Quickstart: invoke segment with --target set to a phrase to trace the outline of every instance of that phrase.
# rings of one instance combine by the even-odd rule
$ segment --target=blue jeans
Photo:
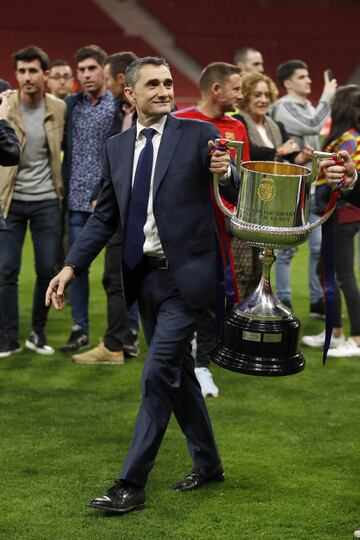
[[[17,341],[19,334],[18,278],[21,266],[21,255],[27,227],[29,222],[34,249],[36,278],[33,300],[32,319],[32,329],[37,333],[43,333],[47,320],[48,310],[45,306],[44,298],[49,282],[55,274],[61,230],[61,213],[58,199],[34,202],[12,201],[6,222],[7,230],[0,230],[0,312],[2,324],[3,336]]]
[[[137,334],[139,331],[139,311],[138,304],[139,303],[135,302],[128,308],[128,312],[129,326],[130,330],[135,331]]]
[[[309,240],[309,268],[308,266],[309,275],[310,302],[315,303],[323,299],[323,289],[318,276],[317,271],[318,264],[320,256],[321,246],[321,227],[316,227],[311,233]],[[309,222],[313,223],[319,219],[319,216],[310,211],[309,218]]]
[[[89,318],[88,314],[89,300],[89,281],[88,277],[89,271],[89,266],[80,272],[72,283],[69,291],[70,297],[72,316],[74,325],[78,325],[84,332],[88,333],[89,329]],[[69,226],[68,230],[69,240],[70,247],[76,240],[91,214],[87,212],[69,210]]]
[[[290,283],[291,269],[291,262],[297,250],[296,246],[288,249],[280,249],[276,251],[276,259],[275,270],[276,280],[277,294],[280,300],[287,302],[291,302],[291,298],[292,294]]]
[[[317,269],[321,248],[321,227],[316,227],[311,233],[309,240],[309,263],[308,270],[309,280],[310,300],[311,304],[317,302],[323,298],[323,290],[317,273]],[[290,302],[292,296],[290,283],[291,273],[291,262],[296,252],[297,248],[293,248],[277,250],[277,257],[275,269],[276,274],[277,292],[280,299]],[[310,211],[309,218],[309,222],[313,223],[319,219],[319,216]],[[312,198],[311,204],[315,203]]]

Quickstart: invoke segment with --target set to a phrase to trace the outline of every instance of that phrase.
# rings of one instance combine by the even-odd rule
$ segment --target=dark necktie
[[[151,128],[141,130],[146,139],[146,143],[139,156],[134,179],[130,200],[125,230],[123,252],[123,258],[127,266],[131,269],[137,266],[142,261],[143,255],[144,233],[143,229],[147,218],[147,211],[153,160],[153,149],[152,138],[156,131]]]

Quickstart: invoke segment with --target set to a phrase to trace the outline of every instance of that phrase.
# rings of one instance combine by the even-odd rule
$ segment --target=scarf
[[[283,143],[281,132],[279,127],[276,122],[266,115],[264,118],[264,127],[267,135],[274,145],[275,149],[281,146]],[[244,118],[246,122],[247,126],[248,135],[250,140],[254,145],[259,146],[266,146],[265,142],[261,136],[257,128],[256,124],[252,118],[248,113],[244,111],[240,111],[240,113]]]

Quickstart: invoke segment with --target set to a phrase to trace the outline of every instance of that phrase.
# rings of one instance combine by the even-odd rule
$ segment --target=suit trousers
[[[139,306],[144,334],[149,347],[142,375],[142,399],[136,423],[134,438],[119,478],[143,487],[146,483],[147,477],[153,465],[172,413],[173,412],[181,429],[186,437],[190,455],[197,466],[208,468],[218,465],[220,460],[204,399],[194,373],[194,361],[192,357],[190,344],[196,325],[196,321],[199,311],[189,305],[181,295],[170,270],[148,269],[141,269],[139,275],[135,276],[133,270],[131,278],[133,282],[136,277],[140,280],[138,295]]]

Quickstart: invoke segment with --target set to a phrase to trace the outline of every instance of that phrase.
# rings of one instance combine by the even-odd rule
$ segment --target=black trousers
[[[125,299],[121,266],[122,255],[121,250],[121,240],[122,238],[120,229],[118,229],[108,243],[106,247],[104,266],[104,271],[102,283],[107,296],[107,329],[104,338],[104,343],[107,348],[113,351],[122,350],[124,341],[129,332],[129,325],[127,308]]]
[[[197,318],[197,325],[196,329],[197,335],[196,367],[209,367],[210,364],[211,354],[216,345],[216,320],[215,311],[209,308],[201,311]]]
[[[355,236],[360,230],[360,222],[347,223],[341,224],[334,220],[335,263],[336,278],[338,287],[336,291],[335,298],[334,326],[342,327],[341,312],[341,299],[339,287],[344,295],[350,323],[350,332],[351,336],[360,335],[360,294],[354,270],[354,240]]]

